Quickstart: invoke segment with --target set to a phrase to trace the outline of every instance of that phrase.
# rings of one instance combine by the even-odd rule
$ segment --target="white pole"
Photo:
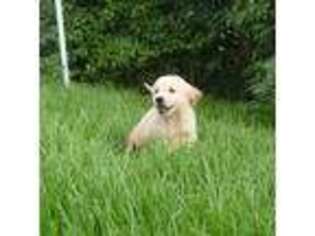
[[[63,74],[63,79],[65,87],[67,87],[70,85],[69,72],[66,47],[66,42],[64,28],[64,23],[62,9],[62,0],[55,0],[55,4],[56,14],[57,23],[59,39],[59,45],[61,61]]]

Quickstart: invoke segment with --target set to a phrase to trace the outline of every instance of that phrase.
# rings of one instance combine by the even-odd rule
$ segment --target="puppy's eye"
[[[154,92],[154,93],[158,93],[159,91],[159,89],[155,89]]]
[[[176,92],[174,88],[169,88],[169,92],[171,93],[175,93]]]

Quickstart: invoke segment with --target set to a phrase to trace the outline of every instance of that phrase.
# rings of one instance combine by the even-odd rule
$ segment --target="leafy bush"
[[[274,55],[274,0],[239,1],[227,0],[193,1],[187,0],[177,1],[163,0],[159,1],[149,0],[145,1],[137,0],[126,1],[122,0],[66,0],[64,9],[70,65],[73,79],[81,81],[96,82],[104,80],[119,80],[125,82],[136,83],[143,80],[152,80],[161,74],[170,73],[178,73],[203,88],[204,91],[229,98],[247,98],[247,81],[256,76],[255,71],[250,69],[257,61],[262,61]],[[43,0],[41,4],[43,10],[41,30],[41,55],[45,57],[56,52],[52,47],[57,47],[51,40],[56,33],[54,27],[52,0]]]
[[[40,53],[41,59],[48,57],[53,54],[55,54],[58,52],[57,37],[57,33],[56,22],[54,14],[54,7],[53,0],[44,0],[40,1]]]
[[[256,76],[249,80],[249,90],[254,97],[255,101],[263,103],[270,104],[274,105],[275,99],[275,67],[274,58],[272,58],[265,61],[255,63],[251,69],[253,70],[252,73]]]
[[[40,65],[40,72],[42,76],[42,79],[45,79],[45,81],[54,81],[54,83],[56,83],[55,81],[59,81],[62,74],[61,68],[59,64],[59,56],[58,54],[54,54],[49,56],[41,58]]]

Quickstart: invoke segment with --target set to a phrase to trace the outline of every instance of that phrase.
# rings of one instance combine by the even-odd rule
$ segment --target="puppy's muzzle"
[[[164,100],[163,97],[160,96],[155,98],[156,103],[158,106],[162,106],[164,104]]]
[[[168,112],[173,106],[167,106],[165,103],[165,101],[163,97],[159,96],[160,97],[156,97],[155,100],[156,106],[159,111],[160,115],[161,114]]]

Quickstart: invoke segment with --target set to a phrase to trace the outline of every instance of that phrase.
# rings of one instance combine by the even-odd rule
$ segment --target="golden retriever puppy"
[[[152,140],[157,139],[161,139],[166,141],[172,151],[173,150],[183,144],[194,143],[197,139],[197,126],[195,113],[193,107],[199,100],[202,96],[201,91],[191,85],[178,75],[167,75],[158,78],[152,87],[145,82],[145,86],[152,95],[153,102],[153,106],[144,116],[128,136],[127,141],[127,151],[131,151],[140,147]]]

